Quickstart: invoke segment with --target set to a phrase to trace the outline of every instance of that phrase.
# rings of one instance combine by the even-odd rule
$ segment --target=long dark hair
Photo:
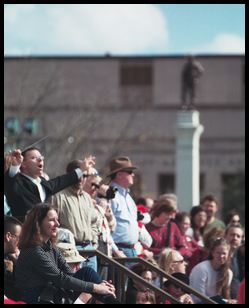
[[[197,226],[194,219],[196,215],[200,212],[205,212],[203,208],[199,205],[195,206],[193,206],[190,212],[191,228],[192,226],[193,232],[193,237],[197,242],[199,241],[201,236],[203,236],[205,227],[206,225],[202,226],[204,227],[198,228]]]
[[[51,204],[47,203],[40,203],[36,205],[30,210],[29,210],[25,218],[22,229],[20,237],[19,245],[19,249],[26,248],[33,246],[41,246],[45,243],[44,242],[41,230],[41,225],[47,214],[50,210],[54,210],[57,211],[55,209]],[[56,242],[56,238],[52,238],[50,239],[53,244]]]
[[[224,246],[228,248],[229,252],[227,261],[222,265],[221,266],[218,271],[218,275],[216,283],[216,290],[218,295],[220,295],[225,298],[228,299],[230,298],[229,276],[230,260],[230,246],[227,241],[223,238],[216,238],[212,244],[210,249],[210,253],[208,259],[212,260],[212,254],[217,246]]]

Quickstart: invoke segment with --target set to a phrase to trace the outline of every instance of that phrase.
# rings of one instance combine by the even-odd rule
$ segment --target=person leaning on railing
[[[92,269],[88,267],[83,268],[74,273],[67,264],[65,259],[57,247],[55,247],[56,238],[59,225],[57,212],[51,204],[38,204],[29,211],[24,222],[19,245],[21,251],[16,266],[16,286],[20,291],[23,300],[28,303],[38,303],[39,297],[48,283],[52,283],[55,287],[73,291],[74,300],[79,297],[82,292],[95,294],[103,303],[119,303],[115,297],[115,287],[110,283],[102,280],[98,274]]]
[[[220,297],[220,299],[230,300],[230,287],[232,279],[233,273],[229,268],[230,264],[230,259],[229,254],[230,246],[224,238],[217,238],[213,243],[210,250],[210,254],[208,260],[202,262],[195,266],[192,270],[189,277],[190,279],[190,286],[195,289],[199,292],[209,297]],[[199,299],[193,296],[194,302],[198,303]]]

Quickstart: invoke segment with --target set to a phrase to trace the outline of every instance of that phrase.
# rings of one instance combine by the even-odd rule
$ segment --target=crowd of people
[[[109,171],[104,181],[95,168],[96,159],[93,155],[69,162],[64,175],[51,179],[44,173],[44,159],[38,148],[33,147],[23,150],[16,149],[5,155],[4,178],[4,293],[6,302],[35,303],[52,302],[56,303],[121,304],[116,297],[116,285],[110,279],[113,275],[113,270],[95,256],[83,258],[79,251],[97,249],[109,257],[127,258],[140,257],[193,288],[200,293],[220,303],[244,303],[245,267],[245,238],[239,215],[235,210],[228,214],[224,222],[216,217],[219,207],[218,200],[211,194],[203,197],[199,205],[192,206],[189,213],[180,211],[176,196],[172,194],[164,194],[154,198],[147,196],[134,200],[130,193],[138,167],[133,164],[129,157],[123,156],[113,158],[109,164]],[[185,291],[168,279],[164,278],[163,287],[156,272],[139,264],[126,261],[125,265],[147,281],[164,290],[184,304],[202,303],[200,299]],[[170,300],[163,300],[156,294],[141,283],[129,277],[126,286],[126,304],[170,304]]]

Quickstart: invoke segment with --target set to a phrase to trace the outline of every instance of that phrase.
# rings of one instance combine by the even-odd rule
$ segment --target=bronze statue
[[[181,104],[182,109],[195,109],[195,104],[196,90],[199,79],[202,74],[203,74],[204,70],[203,66],[196,60],[195,60],[194,56],[188,56],[188,60],[187,62],[184,66],[182,72],[181,80],[182,92],[181,94],[182,98],[182,106]]]

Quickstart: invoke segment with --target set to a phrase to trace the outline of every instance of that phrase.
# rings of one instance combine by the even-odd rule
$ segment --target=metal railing
[[[216,302],[204,295],[200,293],[188,285],[168,274],[164,271],[145,260],[141,258],[110,258],[101,252],[97,250],[80,250],[79,253],[84,256],[88,255],[94,255],[98,257],[107,264],[120,272],[119,277],[119,285],[117,289],[117,297],[122,303],[125,302],[125,275],[141,283],[148,288],[161,296],[163,300],[168,299],[174,304],[183,304],[178,300],[173,297],[173,296],[161,289],[144,279],[125,266],[120,263],[130,262],[135,263],[140,263],[146,266],[150,270],[159,274],[161,278],[160,280],[162,288],[162,278],[165,277],[176,285],[181,287],[185,291],[194,295],[201,299],[205,304],[217,304]],[[115,284],[115,275],[113,275],[112,279]]]

